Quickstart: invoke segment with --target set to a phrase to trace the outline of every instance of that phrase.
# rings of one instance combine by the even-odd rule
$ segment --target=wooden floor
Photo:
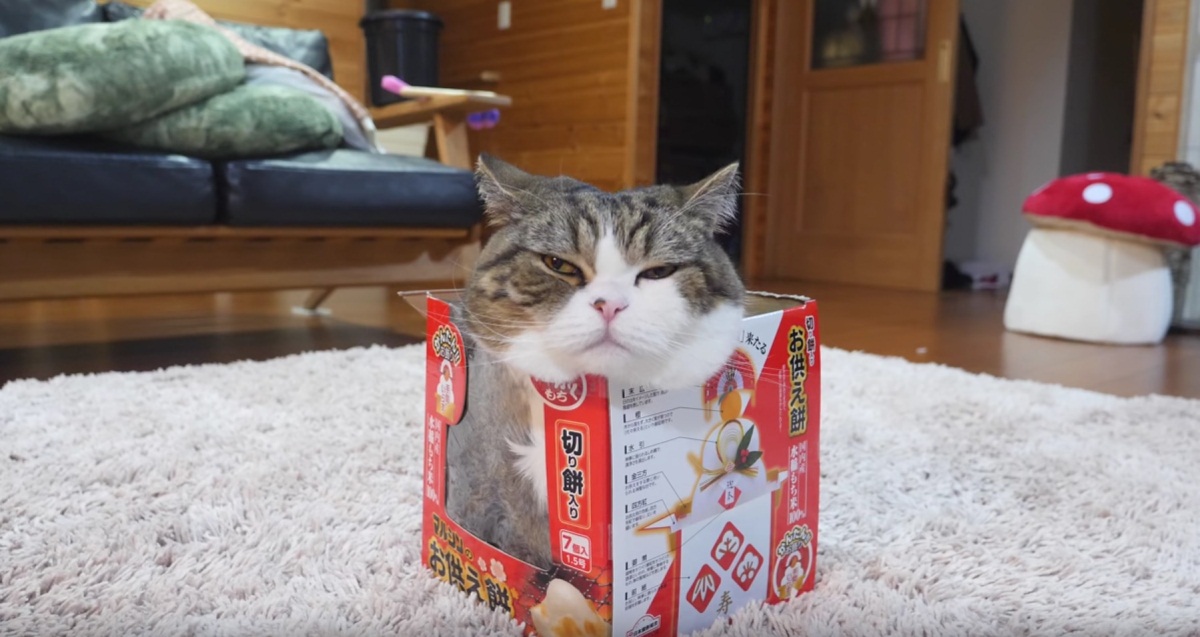
[[[45,378],[64,373],[143,370],[172,365],[268,358],[307,350],[341,348],[377,343],[394,346],[418,341],[424,324],[414,310],[391,300],[382,288],[341,289],[326,303],[333,315],[322,319],[294,315],[290,309],[302,301],[307,292],[234,294],[0,303],[0,382],[26,377]],[[804,293],[819,300],[823,340],[827,345],[944,364],[998,376],[1042,381],[1122,395],[1161,394],[1200,398],[1200,333],[1172,333],[1162,345],[1142,347],[1099,346],[1018,335],[1002,330],[1003,295],[985,292],[907,293],[833,285],[768,283],[758,287],[778,292]]]

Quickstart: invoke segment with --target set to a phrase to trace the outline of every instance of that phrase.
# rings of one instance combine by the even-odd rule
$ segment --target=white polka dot
[[[1113,192],[1111,187],[1104,183],[1095,183],[1086,187],[1083,192],[1083,199],[1089,203],[1096,204],[1103,204],[1111,199]]]
[[[1191,226],[1195,224],[1196,220],[1196,212],[1193,206],[1189,203],[1179,199],[1174,205],[1174,213],[1179,222],[1185,226]]]

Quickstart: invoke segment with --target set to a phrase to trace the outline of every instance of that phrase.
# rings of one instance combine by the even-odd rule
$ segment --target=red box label
[[[716,596],[721,584],[721,578],[709,565],[705,564],[698,573],[687,595],[687,600],[698,612],[703,613]]]
[[[745,539],[743,535],[732,522],[727,522],[710,553],[716,563],[723,569],[727,571],[731,568],[734,560],[742,548]]]
[[[748,591],[763,566],[764,562],[762,554],[751,545],[748,545],[742,555],[733,571],[733,579],[743,591]]]
[[[591,456],[589,445],[589,427],[583,423],[561,420],[555,423],[555,437],[548,442],[556,447],[559,457],[557,465],[558,469],[555,482],[551,484],[559,501],[559,521],[563,524],[585,529],[591,526],[589,499],[592,487]]]
[[[592,554],[590,537],[566,530],[561,530],[559,536],[560,548],[560,555],[564,564],[582,572],[589,572],[592,568]]]

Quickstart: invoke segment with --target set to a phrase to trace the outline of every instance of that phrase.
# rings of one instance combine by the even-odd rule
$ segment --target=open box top
[[[808,304],[813,300],[807,296],[782,294],[758,291],[748,291],[744,300],[744,305],[747,317],[757,316]],[[432,297],[437,298],[452,304],[456,304],[461,301],[463,289],[454,289],[446,289],[400,292],[401,297],[424,317],[428,317],[428,299]]]
[[[549,566],[533,566],[486,537],[494,525],[460,520],[448,501],[459,487],[469,494],[494,488],[484,473],[457,472],[458,487],[451,487],[448,469],[473,449],[492,448],[460,437],[473,427],[491,426],[505,417],[490,393],[471,393],[492,381],[476,382],[453,311],[463,291],[450,289],[403,293],[407,302],[427,317],[425,482],[422,560],[437,577],[493,608],[501,608],[544,637],[621,634],[630,637],[660,637],[706,628],[754,602],[776,603],[812,589],[815,576],[819,482],[820,351],[817,302],[806,297],[760,292],[747,293],[739,343],[723,368],[701,385],[665,390],[647,386],[614,386],[605,377],[583,376],[561,384],[518,378],[505,396],[525,396],[523,407],[513,409],[544,442],[547,527],[544,531]],[[524,541],[512,546],[524,552]]]

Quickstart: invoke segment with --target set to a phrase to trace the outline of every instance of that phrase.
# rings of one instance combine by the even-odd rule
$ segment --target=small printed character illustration
[[[775,553],[778,558],[774,578],[775,591],[779,598],[786,599],[799,595],[812,574],[811,569],[814,557],[813,537],[811,529],[806,525],[791,528],[777,547]]]
[[[453,384],[453,365],[448,360],[443,360],[440,367],[440,373],[435,392],[436,400],[436,405],[438,413],[447,418],[453,418],[455,403],[455,394]]]
[[[783,572],[778,584],[781,593],[781,597],[789,598],[798,593],[799,587],[805,576],[805,568],[802,560],[798,552],[789,555],[784,563],[785,565]]]

